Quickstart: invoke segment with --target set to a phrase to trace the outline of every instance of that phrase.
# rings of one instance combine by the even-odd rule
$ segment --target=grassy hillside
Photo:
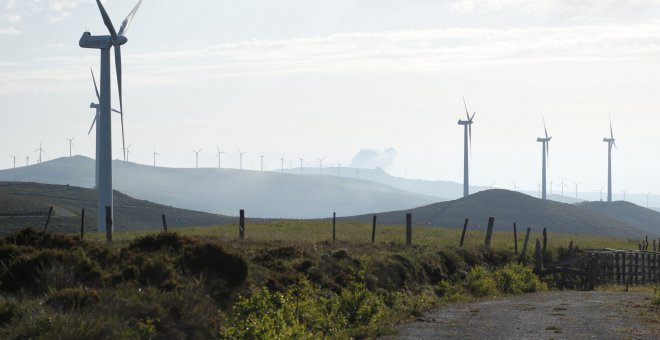
[[[85,225],[88,231],[96,231],[96,194],[95,190],[63,185],[54,185],[31,183],[0,182],[0,233],[5,233],[25,227],[32,227],[42,231],[50,206],[54,206],[54,211],[49,228],[56,231],[65,232],[77,232],[80,228],[82,208],[85,208]],[[114,210],[115,225],[116,231],[126,231],[158,228],[162,226],[161,215],[166,214],[168,226],[175,228],[185,226],[204,226],[237,223],[237,218],[175,208],[132,198],[119,192],[115,191],[114,196]]]
[[[406,211],[413,214],[413,223],[417,225],[462,227],[465,219],[470,218],[470,229],[485,230],[489,216],[495,217],[495,230],[509,230],[514,222],[521,228],[541,229],[545,227],[550,231],[557,233],[566,233],[590,235],[599,235],[640,238],[646,233],[626,223],[578,206],[551,201],[545,201],[523,194],[506,190],[488,190],[473,194],[467,197],[452,201],[438,203],[405,211],[377,213],[378,220],[388,224],[396,224],[403,223]],[[346,219],[361,221],[370,221],[372,215],[361,215],[363,216],[347,217]]]
[[[610,218],[622,221],[629,225],[633,226],[651,235],[660,235],[660,212],[642,207],[632,203],[624,201],[608,202],[604,202],[585,202],[578,205],[581,207],[593,211]]]

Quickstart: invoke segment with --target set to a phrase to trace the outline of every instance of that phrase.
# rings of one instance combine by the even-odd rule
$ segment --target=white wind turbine
[[[281,171],[283,174],[284,170],[284,165],[285,159],[283,155],[281,159],[280,158],[281,164]]]
[[[300,162],[300,172],[303,173],[303,158],[301,157],[302,158],[298,158],[298,159]]]
[[[13,168],[16,168],[16,157],[18,156],[14,155],[11,155],[9,156],[13,158]]]
[[[75,136],[74,136],[69,139],[70,138],[65,139],[69,142],[69,157],[72,157],[72,148],[73,142],[75,138]]]
[[[156,156],[157,156],[161,155],[154,149],[153,156],[153,166],[156,167]]]
[[[612,203],[612,147],[617,148],[613,134],[612,124],[610,119],[610,138],[604,138],[602,141],[608,143],[608,184],[607,182],[608,188],[608,192],[607,201]]]
[[[260,156],[260,171],[263,171],[264,169],[263,163],[264,161],[264,156],[262,153]]]
[[[215,157],[218,158],[218,169],[222,168],[221,167],[221,155],[225,153],[226,152],[222,152],[218,145],[217,147],[217,153]]]
[[[464,171],[463,194],[464,198],[469,195],[469,151],[471,151],[471,127],[473,123],[474,116],[476,115],[476,112],[471,115],[469,114],[466,103],[463,97],[464,107],[465,105],[466,120],[459,120],[458,125],[464,125]]]
[[[30,156],[28,155],[26,155],[26,166],[29,166],[29,160]]]
[[[541,198],[546,201],[547,197],[547,190],[546,186],[547,182],[546,178],[547,166],[547,159],[549,156],[549,143],[553,137],[548,136],[546,125],[543,118],[545,137],[541,137],[537,138],[537,142],[542,143],[542,173]]]
[[[195,163],[197,169],[198,167],[198,163],[199,153],[203,150],[201,149],[197,150],[193,150],[191,151],[195,153]]]
[[[129,161],[130,149],[132,145],[130,142],[129,145],[127,147],[123,148],[124,154],[124,162],[128,162]]]
[[[116,69],[120,107],[120,112],[123,112],[121,46],[129,40],[124,36],[131,21],[143,0],[140,0],[122,23],[118,34],[100,0],[95,0],[99,9],[105,25],[110,32],[110,36],[93,36],[88,32],[83,33],[78,45],[83,48],[99,49],[101,53],[101,73],[100,96],[98,122],[99,141],[98,154],[98,203],[97,207],[98,227],[99,231],[106,231],[109,241],[111,238],[112,230],[105,221],[113,221],[112,157],[111,118],[111,98],[110,49],[114,47]],[[123,113],[121,116],[123,121]]]
[[[236,150],[239,152],[239,169],[242,170],[243,168],[242,169],[243,159],[243,155],[247,153],[248,152],[244,152],[240,150]]]
[[[38,164],[42,162],[42,153],[46,153],[46,152],[42,147],[42,143],[40,142],[39,148],[34,151],[35,152],[39,152]]]
[[[317,156],[316,160],[317,159],[319,163],[319,174],[322,174],[322,164],[323,160],[327,157],[323,156],[325,157],[319,158]]]

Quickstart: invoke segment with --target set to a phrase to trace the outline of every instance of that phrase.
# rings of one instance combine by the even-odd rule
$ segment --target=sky
[[[463,182],[463,128],[456,123],[465,116],[462,98],[476,115],[472,131],[471,184],[511,189],[515,180],[518,187],[534,191],[541,178],[541,146],[535,139],[543,135],[543,118],[551,136],[548,177],[557,193],[563,177],[567,191],[579,182],[581,191],[596,191],[606,186],[607,144],[601,140],[609,135],[610,116],[618,148],[613,152],[614,194],[660,192],[660,159],[656,151],[659,145],[660,31],[660,0],[278,0],[144,0],[127,34],[129,42],[122,47],[126,141],[131,146],[129,160],[150,165],[157,150],[159,166],[194,167],[195,155],[191,149],[200,149],[200,167],[217,166],[217,145],[223,150],[222,167],[239,167],[238,149],[245,151],[243,167],[257,170],[263,153],[267,169],[279,169],[282,156],[294,167],[302,156],[305,166],[318,166],[316,158],[325,157],[324,166],[348,165],[369,153],[390,173],[397,176]],[[11,155],[17,155],[17,165],[24,165],[27,154],[33,164],[39,156],[34,150],[43,142],[43,161],[68,155],[70,138],[74,135],[73,153],[93,157],[95,135],[86,135],[94,115],[88,104],[95,99],[89,68],[99,73],[99,51],[79,48],[78,41],[86,29],[94,35],[108,35],[94,0],[0,0],[0,169],[13,167]],[[137,1],[108,0],[103,2],[117,28]],[[113,117],[113,158],[122,158],[119,120]],[[118,106],[116,85],[113,74],[113,108]]]

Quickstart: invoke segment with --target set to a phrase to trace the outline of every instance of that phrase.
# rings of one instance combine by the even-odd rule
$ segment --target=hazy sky
[[[612,116],[618,148],[614,153],[615,191],[660,192],[660,160],[657,154],[660,95],[660,0],[418,0],[259,0],[237,1],[199,0],[145,0],[128,33],[129,43],[123,47],[125,125],[132,161],[151,164],[154,147],[161,154],[158,164],[177,167],[194,167],[193,149],[202,148],[200,166],[216,166],[215,145],[224,149],[223,166],[238,167],[238,149],[245,150],[244,167],[258,169],[260,154],[264,153],[268,169],[278,169],[282,155],[296,166],[303,155],[306,167],[316,165],[315,157],[326,156],[326,165],[347,164],[362,149],[388,150],[389,173],[416,178],[462,181],[462,129],[456,121],[465,116],[461,98],[466,97],[470,111],[477,111],[473,129],[472,184],[511,188],[514,179],[518,185],[533,190],[540,179],[541,146],[535,139],[543,133],[542,114],[551,133],[549,179],[582,182],[580,190],[593,191],[606,185],[606,144],[601,141],[608,133],[608,115]],[[96,6],[92,0],[0,0],[0,168],[11,167],[13,153],[22,166],[28,153],[33,163],[38,156],[34,151],[43,141],[46,160],[69,154],[67,138],[75,135],[74,153],[93,156],[94,137],[86,134],[93,117],[89,104],[94,98],[88,67],[99,68],[99,51],[78,48],[78,40],[86,28],[93,34],[107,34]],[[134,4],[134,0],[109,0],[104,3],[117,28]],[[114,158],[122,158],[118,119],[114,120]]]

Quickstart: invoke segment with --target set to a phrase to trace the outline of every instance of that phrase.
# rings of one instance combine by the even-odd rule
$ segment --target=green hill
[[[60,231],[78,231],[80,227],[82,209],[85,208],[85,228],[91,231],[96,231],[96,190],[64,185],[56,185],[32,183],[0,182],[0,233],[4,234],[13,230],[29,227],[41,230],[45,223],[50,205],[54,208],[50,223],[48,228]],[[158,228],[162,227],[161,214],[167,215],[168,227],[203,226],[237,223],[238,218],[176,208],[136,199],[116,191],[114,191],[114,223],[116,231],[129,231]]]

